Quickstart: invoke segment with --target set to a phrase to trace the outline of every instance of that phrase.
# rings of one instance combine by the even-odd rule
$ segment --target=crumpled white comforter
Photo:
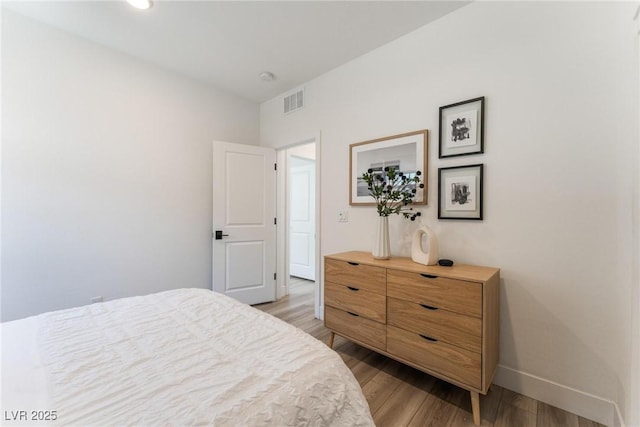
[[[2,424],[23,425],[44,424],[89,426],[94,425],[128,425],[151,426],[174,425],[261,426],[374,426],[368,405],[355,378],[338,355],[324,344],[298,329],[267,314],[222,295],[203,289],[180,289],[146,296],[129,298],[53,312],[2,324]]]

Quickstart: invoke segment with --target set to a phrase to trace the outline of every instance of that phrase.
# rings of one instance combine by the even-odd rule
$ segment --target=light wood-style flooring
[[[469,392],[407,366],[336,336],[333,348],[339,353],[358,381],[368,402],[377,427],[452,427],[473,426]],[[495,385],[492,385],[488,394],[480,398],[482,426],[505,427],[605,427],[597,423]],[[314,318],[313,282],[292,278],[290,295],[274,303],[260,304],[255,307],[271,314],[305,331],[323,342],[328,342],[329,332],[320,320]]]

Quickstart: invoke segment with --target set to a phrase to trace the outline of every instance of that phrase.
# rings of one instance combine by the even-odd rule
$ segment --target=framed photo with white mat
[[[485,97],[480,97],[440,107],[439,112],[439,158],[443,158],[476,154],[480,154],[484,152],[484,111]]]
[[[427,204],[428,154],[428,130],[425,129],[352,144],[350,146],[350,179],[349,183],[350,205],[375,205],[375,200],[369,194],[367,185],[362,174],[370,170],[376,173],[382,173],[386,167],[392,168],[410,178],[414,177],[418,171],[422,177],[424,188],[417,188],[412,204]]]
[[[456,219],[479,220],[483,220],[483,164],[440,168],[438,170],[438,219]]]

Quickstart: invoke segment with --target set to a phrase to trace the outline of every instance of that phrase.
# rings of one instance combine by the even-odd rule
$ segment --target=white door
[[[290,210],[289,221],[290,275],[315,281],[315,161],[291,156],[290,160],[289,187],[289,202]]]
[[[268,148],[215,141],[213,147],[213,254],[212,289],[248,304],[255,304],[275,300],[275,282],[276,260],[275,192],[276,174],[274,169],[275,161],[275,151]]]

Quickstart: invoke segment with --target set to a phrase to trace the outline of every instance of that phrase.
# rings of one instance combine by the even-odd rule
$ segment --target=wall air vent
[[[298,110],[304,107],[304,90],[302,89],[291,94],[284,97],[284,113],[288,114]]]

